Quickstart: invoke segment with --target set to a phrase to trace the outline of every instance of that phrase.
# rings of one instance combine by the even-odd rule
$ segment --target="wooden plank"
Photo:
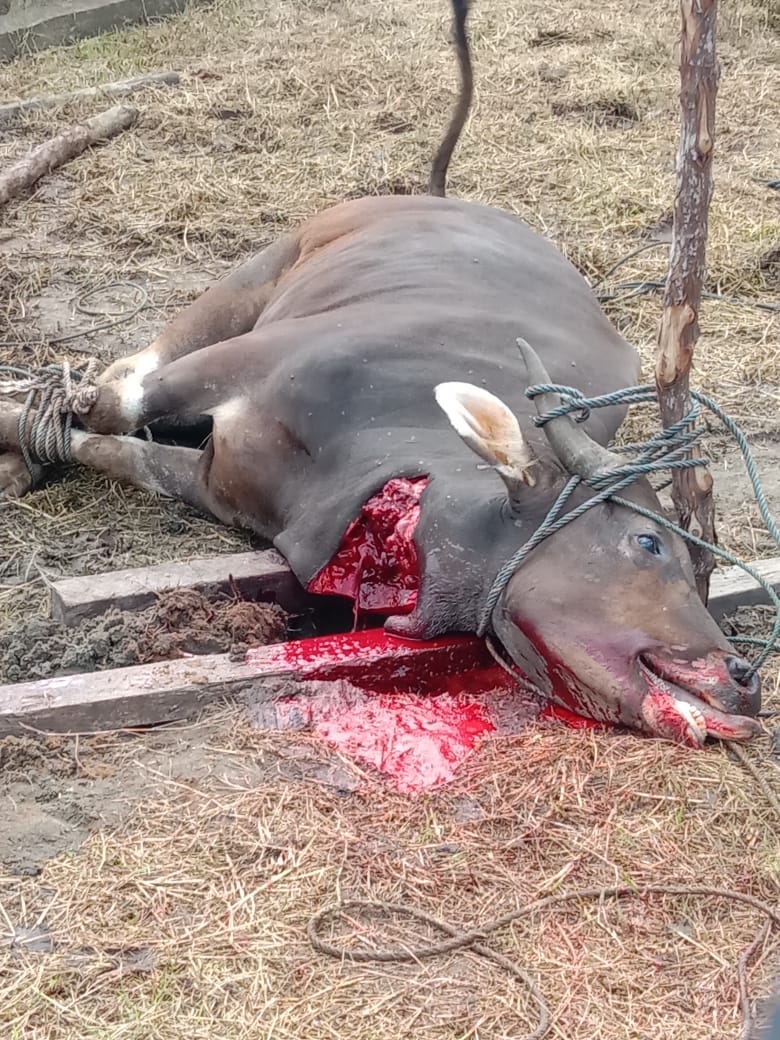
[[[157,593],[181,587],[192,588],[205,594],[228,592],[233,586],[246,600],[272,599],[287,609],[297,609],[305,595],[282,556],[274,550],[263,550],[110,572],[89,576],[65,579],[54,582],[51,588],[51,617],[69,626],[75,625],[85,618],[98,615],[113,607],[123,610],[143,609],[153,603]]]
[[[93,673],[67,676],[0,687],[0,737],[32,728],[52,732],[89,732],[97,730],[154,725],[192,715],[211,701],[251,691],[255,703],[267,702],[279,693],[279,679],[285,692],[294,693],[300,681],[347,679],[380,689],[398,680],[406,685],[491,664],[482,642],[475,637],[461,636],[417,643],[396,639],[377,629],[360,633],[320,637],[252,649],[244,662],[231,661],[229,655],[209,655]],[[713,578],[710,608],[716,619],[739,607],[767,602],[765,591],[737,567],[718,570]],[[752,567],[780,593],[780,557],[752,562]],[[277,567],[281,557],[271,558],[265,553],[244,554],[249,581],[260,581],[258,558]],[[144,586],[125,594],[151,598],[159,588],[149,589],[148,567]],[[197,562],[211,564],[233,560],[235,556]],[[220,577],[226,587],[224,565]],[[168,572],[180,573],[176,564]],[[94,584],[98,578],[82,579]],[[124,572],[137,578],[139,572]]]
[[[443,675],[493,665],[482,641],[470,636],[454,636],[420,643],[397,639],[378,629],[352,634],[319,637],[251,649],[245,661],[232,661],[229,655],[206,655],[151,664],[0,686],[0,737],[27,732],[30,728],[47,732],[85,732],[154,725],[193,715],[210,702],[251,691],[254,703],[265,703],[279,695],[281,679],[283,694],[295,694],[299,682],[348,680],[378,684],[379,689],[402,683],[405,688],[428,684]]]
[[[738,567],[734,566],[717,570],[713,573],[708,608],[717,620],[732,612],[738,607],[768,604],[769,600],[763,588],[755,583],[753,579]],[[780,556],[751,562],[750,566],[780,594]]]
[[[43,731],[81,733],[158,724],[188,717],[222,696],[238,695],[251,684],[256,669],[229,661],[229,655],[205,655],[181,660],[66,676],[0,687],[0,737],[28,732],[30,728]]]

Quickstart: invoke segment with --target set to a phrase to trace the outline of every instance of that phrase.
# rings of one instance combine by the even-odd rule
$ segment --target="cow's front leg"
[[[114,480],[182,501],[227,523],[233,523],[232,514],[213,498],[209,485],[212,452],[147,442],[135,437],[103,435],[72,429],[71,434],[71,461],[102,473]],[[10,401],[0,412],[0,450],[7,449],[0,457],[0,488],[9,498],[29,491],[33,481],[19,451],[18,422],[23,406]],[[43,470],[35,465],[33,477]]]

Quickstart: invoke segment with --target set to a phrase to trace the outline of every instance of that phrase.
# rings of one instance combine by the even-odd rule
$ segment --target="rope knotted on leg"
[[[0,366],[0,381],[0,394],[7,395],[27,394],[18,424],[19,450],[31,474],[36,464],[70,463],[72,459],[71,448],[71,434],[73,417],[87,415],[97,399],[98,389],[95,379],[99,365],[98,359],[91,359],[83,369],[74,371],[68,361],[47,365],[35,373],[28,369],[14,366]]]

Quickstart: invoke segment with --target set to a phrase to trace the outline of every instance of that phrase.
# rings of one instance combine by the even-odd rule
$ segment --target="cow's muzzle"
[[[647,688],[642,707],[642,715],[647,726],[655,732],[692,746],[701,746],[708,736],[733,740],[747,740],[761,731],[755,718],[761,706],[760,679],[745,659],[719,650],[692,660],[684,659],[666,651],[651,650],[638,655],[637,662]]]

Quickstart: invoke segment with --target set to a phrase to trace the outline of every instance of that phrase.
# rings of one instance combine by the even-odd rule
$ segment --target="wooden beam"
[[[0,737],[31,731],[83,733],[155,725],[193,715],[212,701],[250,692],[254,703],[266,703],[281,693],[294,695],[301,682],[347,680],[377,688],[424,688],[441,676],[494,665],[481,640],[471,636],[453,636],[425,642],[402,641],[377,629],[359,633],[320,637],[252,649],[243,661],[232,661],[229,655],[205,655],[171,661],[0,686]]]
[[[237,696],[253,683],[257,669],[230,660],[228,655],[206,655],[181,660],[66,676],[0,687],[0,737],[34,730],[79,733],[154,725],[191,716],[208,704],[222,697]]]
[[[143,609],[153,603],[159,593],[181,587],[192,588],[205,594],[224,593],[234,588],[247,600],[272,599],[288,610],[298,609],[305,594],[283,558],[276,550],[262,550],[110,572],[84,577],[64,579],[54,582],[51,588],[51,618],[69,626],[75,625],[84,619],[98,615],[113,607],[123,610]]]
[[[179,587],[192,588],[205,594],[228,593],[233,587],[248,600],[269,599],[290,610],[297,610],[309,597],[298,583],[283,557],[275,550],[262,550],[110,572],[84,577],[61,579],[51,585],[51,618],[72,627],[84,619],[98,615],[113,607],[123,610],[143,609],[151,604],[159,593]],[[713,575],[709,607],[715,617],[719,618],[739,607],[768,603],[767,595],[740,567],[719,568]],[[751,562],[751,566],[780,593],[780,556]]]
[[[708,608],[717,621],[740,607],[768,604],[769,600],[763,588],[740,568],[735,566],[716,570],[713,574]],[[776,592],[780,594],[780,556],[751,562],[751,567],[765,579]]]

